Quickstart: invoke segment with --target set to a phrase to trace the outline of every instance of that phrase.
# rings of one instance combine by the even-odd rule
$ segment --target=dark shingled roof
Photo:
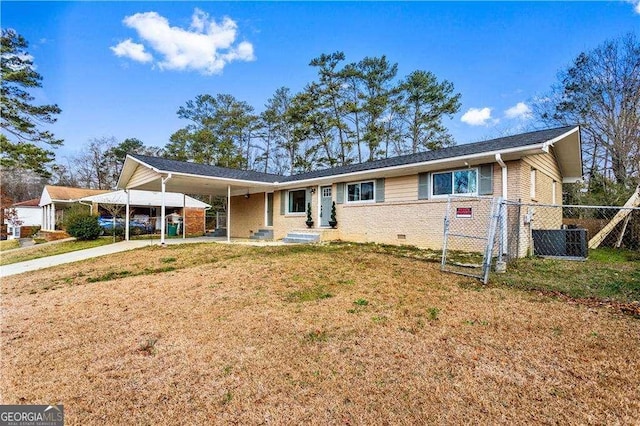
[[[537,131],[468,144],[458,145],[438,150],[406,155],[377,160],[368,162],[309,172],[286,177],[282,182],[286,182],[331,176],[384,168],[451,158],[526,146],[540,144],[559,136],[576,127],[577,126],[569,126],[560,128]]]
[[[252,171],[220,167],[216,166],[174,160],[135,154],[129,155],[149,165],[162,171],[170,172],[183,173],[195,175],[225,178],[230,179],[254,181],[268,183],[274,183],[282,180],[283,176]]]
[[[454,146],[438,150],[406,155],[367,162],[308,172],[289,176],[285,176],[192,163],[140,155],[131,155],[136,158],[151,166],[163,171],[233,179],[255,181],[267,183],[284,182],[292,182],[309,179],[341,175],[350,173],[412,164],[483,153],[540,144],[555,138],[571,130],[577,126],[567,126],[558,128],[536,131],[484,141]]]

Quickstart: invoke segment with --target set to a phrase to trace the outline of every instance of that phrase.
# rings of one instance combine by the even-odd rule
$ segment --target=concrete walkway
[[[0,266],[0,278],[69,263],[94,258],[147,246],[159,245],[159,239],[151,240],[138,240],[124,241],[93,248],[75,251],[7,265]],[[198,243],[227,243],[226,237],[197,237],[199,238],[175,239],[165,239],[166,245],[173,244]],[[247,240],[232,240],[230,244],[243,244],[260,246],[271,245],[281,245],[281,242],[263,242]]]

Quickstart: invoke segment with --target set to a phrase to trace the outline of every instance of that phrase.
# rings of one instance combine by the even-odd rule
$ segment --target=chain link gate
[[[483,283],[487,284],[495,245],[502,245],[503,238],[495,239],[500,222],[503,203],[501,198],[487,197],[449,196],[444,222],[444,234],[441,270],[480,279]],[[498,248],[499,253],[503,250]]]

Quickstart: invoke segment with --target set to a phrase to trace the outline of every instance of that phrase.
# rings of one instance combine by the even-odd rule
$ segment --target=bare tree
[[[614,40],[609,40],[591,51],[580,53],[568,68],[560,72],[558,76],[559,82],[552,89],[550,94],[539,99],[533,107],[536,114],[546,125],[573,125],[578,124],[582,125],[583,158],[587,176],[591,178],[597,174],[612,178],[615,182],[625,188],[633,188],[639,177],[640,147],[640,44],[633,33]]]
[[[0,180],[4,193],[16,202],[24,201],[40,197],[47,179],[43,177],[31,170],[20,168],[10,168],[0,167]]]
[[[107,153],[117,145],[116,137],[102,137],[92,139],[74,159],[74,165],[78,182],[82,186],[87,188],[104,189],[110,189],[114,187],[116,182],[113,182],[113,175],[110,173],[107,162]]]

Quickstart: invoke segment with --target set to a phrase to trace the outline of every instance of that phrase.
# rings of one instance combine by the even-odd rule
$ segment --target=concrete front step
[[[250,239],[257,240],[273,240],[274,235],[273,234],[273,230],[267,229],[260,229],[252,235],[251,234]]]
[[[228,234],[226,234],[226,229],[220,228],[213,231],[214,232],[209,232],[205,234],[205,236],[210,237],[224,237]]]
[[[317,233],[305,232],[304,233],[292,232],[293,233],[288,233],[286,237],[282,241],[285,243],[312,243],[320,241],[321,236]]]

